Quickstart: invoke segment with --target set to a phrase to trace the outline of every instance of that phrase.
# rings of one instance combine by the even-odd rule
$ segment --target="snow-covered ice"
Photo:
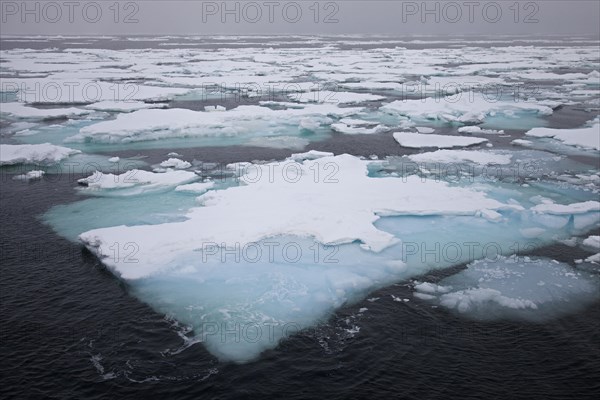
[[[488,116],[500,114],[512,117],[516,113],[523,113],[527,112],[542,115],[549,115],[553,113],[552,108],[531,102],[519,102],[506,100],[490,99],[479,93],[475,93],[471,96],[466,94],[458,95],[457,99],[451,97],[442,99],[428,98],[421,100],[397,100],[381,107],[382,111],[393,114],[403,115],[416,120],[441,120],[449,122],[472,123],[480,123],[485,121]]]
[[[187,169],[191,167],[192,165],[191,163],[177,158],[169,158],[169,159],[162,162],[160,164],[161,167],[179,169]]]
[[[510,154],[500,154],[489,151],[465,150],[438,150],[438,151],[415,154],[407,157],[413,161],[418,162],[436,163],[435,162],[445,163],[470,162],[486,165],[487,164],[509,164],[512,158]]]
[[[488,140],[484,138],[445,135],[431,134],[425,134],[410,132],[395,132],[393,135],[394,138],[401,146],[411,148],[422,148],[435,147],[443,149],[457,147],[467,147],[487,142]]]
[[[20,102],[14,102],[10,103],[2,103],[0,110],[1,113],[5,113],[19,118],[28,119],[37,119],[44,120],[42,119],[64,118],[84,115],[89,113],[92,111],[73,107],[65,108],[49,108],[41,109],[26,105]]]
[[[130,112],[142,109],[153,108],[161,108],[166,106],[166,104],[154,103],[147,103],[140,101],[115,101],[105,100],[99,102],[93,103],[85,106],[85,108],[101,111],[111,111],[126,112]]]
[[[600,249],[600,236],[594,235],[592,235],[582,241],[582,244],[585,246],[596,249]]]
[[[200,194],[204,193],[210,189],[214,187],[215,183],[211,181],[205,182],[199,182],[182,185],[177,186],[174,191],[183,192],[187,192],[196,194]]]
[[[28,171],[27,173],[19,175],[14,176],[13,179],[18,180],[22,180],[26,181],[38,179],[41,179],[45,173],[45,171],[41,170],[35,170],[31,171]]]
[[[49,143],[41,144],[26,144],[20,145],[0,144],[0,165],[5,165],[30,163],[49,164],[56,163],[74,154],[80,153],[80,151],[65,147],[53,145]]]
[[[542,128],[534,128],[525,133],[528,136],[540,138],[553,138],[561,141],[567,145],[581,147],[600,151],[600,122],[595,122],[591,125],[593,126],[576,129],[564,129]]]
[[[250,133],[255,129],[263,128],[271,132],[278,123],[298,126],[302,119],[311,116],[324,118],[330,115],[339,117],[354,114],[361,110],[360,108],[341,108],[336,105],[328,104],[309,104],[294,108],[290,108],[283,110],[274,110],[261,106],[239,106],[230,110],[219,112],[201,112],[184,109],[146,109],[118,115],[116,119],[100,122],[81,128],[80,132],[66,140],[76,142],[92,141],[106,143],[122,143],[182,137],[233,136]]]
[[[420,276],[432,270],[470,263],[466,270],[438,283],[417,283],[415,297],[472,316],[542,319],[578,308],[596,295],[598,282],[578,269],[546,259],[535,259],[523,266],[506,257],[516,252],[515,243],[530,249],[565,241],[587,252],[576,265],[597,267],[597,237],[589,233],[600,226],[599,173],[564,156],[598,150],[598,121],[576,129],[547,129],[564,106],[597,116],[600,73],[592,70],[598,61],[597,44],[542,47],[516,44],[506,48],[483,39],[467,47],[445,38],[436,49],[414,47],[428,41],[340,37],[334,42],[312,37],[308,47],[277,41],[272,48],[178,48],[173,41],[152,49],[51,48],[2,50],[2,73],[15,89],[10,101],[1,105],[6,122],[2,134],[25,143],[42,143],[36,154],[30,145],[0,145],[2,163],[54,163],[72,155],[68,162],[97,163],[99,172],[80,180],[81,201],[54,207],[44,217],[60,234],[72,240],[78,237],[118,276],[126,281],[129,292],[157,310],[193,328],[195,338],[222,360],[249,361],[297,330],[323,322],[338,308],[365,298],[375,289]],[[222,182],[202,171],[191,172],[192,147],[228,145],[280,148],[263,152],[286,155],[227,166]],[[363,150],[370,160],[343,154],[303,149],[324,139],[380,143],[391,140],[389,131],[401,146],[430,150],[479,145],[485,149],[415,152],[395,147],[389,151],[411,155],[387,157],[366,145]],[[263,324],[263,336],[254,342],[221,337],[223,327]],[[76,92],[63,91],[62,96],[35,99],[35,84],[69,86]],[[155,149],[166,158],[151,158],[152,166],[127,153],[131,150]],[[453,180],[435,179],[448,164],[468,164]],[[485,176],[524,164],[537,167],[508,176]],[[505,151],[505,138],[516,132],[529,134],[511,143],[517,146]],[[519,90],[530,80],[541,86],[535,93]],[[401,169],[406,161],[427,165],[411,172]],[[20,174],[35,178],[45,168],[26,168]],[[86,96],[78,89],[92,85],[98,95]],[[449,237],[460,247],[456,257],[448,246]],[[410,299],[392,296],[396,306],[403,306]],[[475,242],[481,245],[472,252],[462,244]],[[93,170],[78,166],[75,171],[89,175]],[[47,118],[67,120],[50,126]],[[328,143],[320,149],[339,152]],[[63,148],[65,142],[84,152]],[[355,134],[371,134],[367,137],[344,137]],[[502,256],[488,260],[495,251]]]
[[[199,177],[193,172],[173,170],[162,173],[157,173],[134,169],[118,175],[96,171],[90,176],[85,178],[79,179],[78,183],[83,186],[80,190],[97,195],[104,196],[131,196],[164,190],[197,180]]]

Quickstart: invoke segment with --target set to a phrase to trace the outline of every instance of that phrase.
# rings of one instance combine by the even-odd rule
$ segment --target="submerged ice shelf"
[[[502,257],[493,262],[478,260],[468,265],[466,269],[455,275],[444,279],[437,284],[429,283],[416,283],[414,297],[433,302],[471,318],[488,320],[508,318],[540,321],[577,310],[600,298],[600,289],[598,277],[583,271],[578,271],[567,265],[550,259],[513,256],[508,258]]]

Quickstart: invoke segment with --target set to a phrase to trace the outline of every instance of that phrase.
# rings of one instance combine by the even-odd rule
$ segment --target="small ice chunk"
[[[120,161],[120,158],[118,157],[112,157],[107,160],[112,163],[116,163]]]
[[[434,128],[428,127],[415,127],[415,129],[419,132],[417,133],[427,134],[432,133],[436,130]]]
[[[499,213],[493,210],[484,209],[479,211],[478,215],[487,220],[493,222],[498,222],[502,220],[502,214]]]
[[[436,298],[435,296],[428,294],[420,292],[417,292],[413,293],[413,296],[419,298],[423,300],[432,300]]]
[[[214,187],[214,182],[210,181],[205,182],[200,182],[183,185],[177,186],[174,191],[183,192],[188,192],[198,194],[204,193],[213,187]]]
[[[530,146],[534,143],[530,141],[523,139],[516,139],[512,141],[511,140],[511,144],[518,145],[526,147]]]
[[[313,160],[325,157],[330,157],[334,155],[333,153],[314,150],[310,150],[310,151],[302,153],[295,153],[291,155],[290,159],[297,161],[308,160]]]
[[[583,245],[591,248],[600,249],[600,236],[596,236],[592,235],[585,239],[584,239],[582,243]]]
[[[504,134],[504,130],[483,129],[481,127],[477,126],[463,126],[465,127],[460,127],[458,130],[459,133],[482,134]]]
[[[32,170],[34,171],[30,171],[25,174],[18,175],[13,177],[13,179],[18,180],[22,180],[27,181],[35,179],[41,179],[42,177],[45,173],[45,171],[39,170]]]
[[[171,170],[164,173],[156,173],[137,169],[133,169],[119,175],[115,175],[110,173],[106,174],[98,171],[86,178],[79,179],[78,183],[91,193],[102,195],[136,195],[158,190],[166,189],[197,180],[199,176],[192,172],[184,171]]]
[[[306,117],[301,119],[299,124],[299,128],[308,130],[313,131],[319,128],[321,124],[320,119],[308,117]]]
[[[341,123],[335,123],[330,126],[334,131],[346,134],[375,134],[384,132],[389,130],[389,127],[380,124],[373,127],[355,126],[351,126]]]
[[[170,158],[167,160],[160,163],[161,167],[168,168],[182,169],[186,169],[191,167],[191,163],[182,160],[177,158]]]
[[[584,260],[587,262],[598,264],[600,263],[600,253],[598,253],[596,254],[588,257]]]
[[[205,106],[204,109],[207,112],[224,111],[226,111],[226,108],[222,106],[218,105],[213,105],[215,106]]]

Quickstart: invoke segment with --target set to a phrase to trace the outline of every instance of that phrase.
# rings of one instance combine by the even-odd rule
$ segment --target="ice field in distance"
[[[299,330],[325,323],[339,308],[359,302],[375,290],[406,280],[414,285],[414,300],[433,310],[480,320],[507,319],[534,323],[576,312],[599,298],[597,230],[600,226],[600,170],[588,162],[600,156],[600,64],[596,40],[578,45],[502,45],[486,42],[442,44],[436,48],[414,48],[413,41],[316,37],[311,46],[186,48],[159,46],[148,49],[49,48],[41,50],[18,48],[0,51],[2,75],[0,166],[20,168],[13,178],[26,186],[67,170],[83,175],[72,183],[79,197],[74,202],[55,206],[41,217],[60,235],[85,246],[140,300],[191,329],[189,343],[201,343],[218,359],[245,364]],[[278,159],[249,159],[226,166],[223,175],[201,170],[203,160],[172,153],[184,149],[227,147],[284,149],[287,155]],[[354,138],[373,141],[387,137],[390,157],[359,157],[361,149],[331,150],[331,144]],[[536,248],[567,243],[584,251],[585,257],[567,262],[522,255]],[[462,271],[434,283],[420,279],[424,273],[464,265]],[[566,107],[586,116],[568,126],[557,126],[554,119]],[[39,97],[39,86],[69,87],[77,88]],[[161,159],[145,162],[146,149],[163,155]],[[242,331],[245,340],[222,334],[229,329]],[[93,97],[77,89],[88,85],[98,89]],[[368,42],[377,46],[355,47]]]

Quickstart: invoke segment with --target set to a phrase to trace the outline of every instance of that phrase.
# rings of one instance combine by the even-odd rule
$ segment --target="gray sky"
[[[1,35],[67,34],[72,35],[107,34],[207,35],[222,34],[384,34],[415,35],[484,34],[504,35],[585,34],[600,35],[600,0],[557,0],[519,1],[515,8],[516,0],[478,1],[463,0],[453,1],[403,1],[397,0],[381,1],[355,0],[319,1],[315,8],[315,0],[280,1],[262,0],[254,1],[146,0],[118,1],[119,6],[115,7],[116,0],[78,1],[74,0],[38,1],[1,1]]]

